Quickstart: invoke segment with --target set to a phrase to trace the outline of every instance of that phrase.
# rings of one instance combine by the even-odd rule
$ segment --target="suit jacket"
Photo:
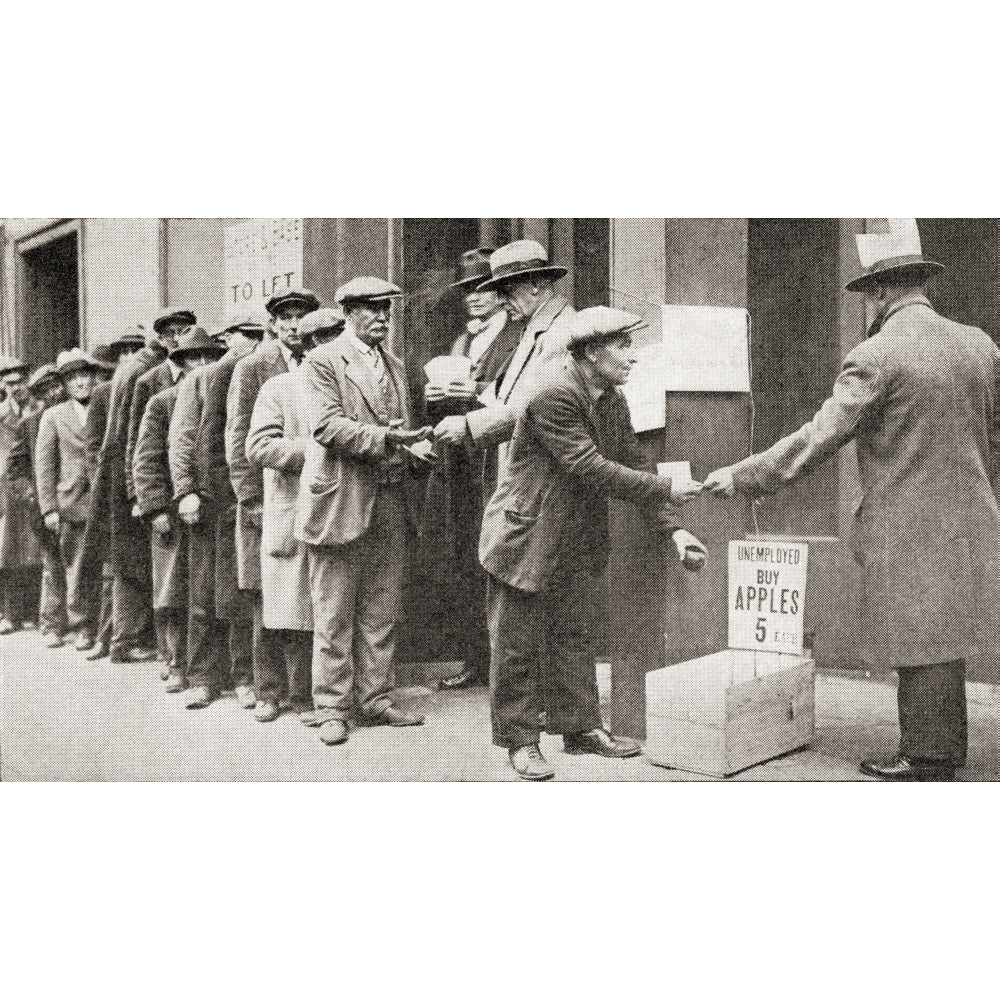
[[[8,464],[8,475],[35,483],[36,453],[38,434],[42,416],[47,407],[40,406],[32,408],[23,414],[20,421],[19,430],[10,454]],[[48,531],[45,527],[38,501],[36,488],[35,499],[31,513],[31,526],[43,548],[58,548],[58,537],[55,533]]]
[[[471,411],[466,417],[470,433],[475,443],[480,446],[498,444],[509,439],[513,431],[517,418],[527,402],[535,393],[538,372],[548,370],[546,362],[553,358],[566,358],[570,324],[575,311],[565,298],[557,295],[543,305],[527,323],[521,342],[526,342],[524,351],[515,350],[507,367],[480,398],[484,408]]]
[[[92,394],[84,430],[85,448],[89,478],[91,485],[86,528],[84,538],[84,552],[82,558],[86,574],[99,575],[110,545],[110,469],[108,464],[101,462],[101,449],[107,429],[113,381],[109,379],[96,386]]]
[[[129,416],[129,426],[125,457],[127,494],[130,500],[136,498],[135,487],[132,479],[133,459],[141,421],[148,403],[153,396],[174,384],[173,368],[166,359],[136,379]]]
[[[84,429],[84,437],[87,465],[92,487],[95,480],[100,459],[101,448],[107,428],[109,408],[113,381],[109,379],[96,385],[92,393]]]
[[[311,439],[303,373],[299,370],[274,377],[263,386],[254,407],[246,445],[247,458],[251,465],[262,468],[264,481],[261,546],[261,570],[264,623],[266,627],[311,631],[313,627],[311,595],[306,548],[294,535],[294,524],[300,485],[300,476]]]
[[[306,457],[295,525],[295,537],[309,544],[325,546],[343,545],[363,535],[369,527],[378,485],[380,461],[388,457],[386,434],[389,428],[377,422],[378,405],[371,367],[355,346],[353,338],[346,333],[308,353],[305,360],[305,377],[312,438]],[[387,373],[395,385],[404,427],[413,429],[414,424],[406,374],[401,360],[383,349]],[[403,466],[407,477],[407,506],[412,525],[419,524],[419,503],[415,495],[413,470],[409,464]]]
[[[1000,393],[1000,351],[985,332],[937,316],[923,295],[904,298],[889,311],[879,331],[847,355],[832,394],[812,421],[768,449],[733,466],[734,483],[750,493],[770,493],[814,467],[851,440],[856,441],[861,490],[851,540],[864,574],[861,622],[863,660],[886,666],[910,666],[965,658],[985,644],[980,631],[985,605],[1000,600],[1000,514],[991,481],[1000,453],[997,406]]]
[[[534,592],[550,589],[571,573],[584,572],[596,575],[604,570],[608,553],[608,500],[613,497],[636,503],[669,530],[676,526],[672,512],[670,479],[650,473],[634,433],[625,399],[618,389],[592,389],[576,361],[555,358],[541,374],[545,385],[523,410],[516,425],[505,472],[484,513],[479,559],[490,574],[523,591]]]
[[[85,426],[71,400],[67,400],[46,410],[40,420],[36,452],[35,475],[40,512],[43,518],[53,512],[58,512],[64,520],[79,525],[86,524],[90,497],[90,481],[88,473],[85,440]]]
[[[162,512],[173,511],[174,490],[172,485],[168,455],[168,440],[170,423],[183,380],[155,394],[146,404],[137,436],[133,462],[133,480],[136,491],[136,503],[142,517],[152,517]]]
[[[273,338],[235,362],[227,399],[227,418],[225,430],[226,455],[232,486],[238,501],[242,503],[261,502],[263,495],[263,477],[261,467],[251,465],[246,458],[246,441],[255,402],[262,386],[271,378],[288,370],[277,339]]]
[[[15,412],[11,400],[0,401],[0,570],[12,570],[38,565],[42,559],[37,537],[31,527],[32,521],[36,517],[37,503],[34,485],[28,469],[11,465],[12,453],[19,444],[23,447],[26,432],[22,413]]]
[[[205,365],[187,374],[180,382],[168,436],[169,447],[168,452],[170,472],[175,498],[180,499],[191,494],[201,495],[197,457],[197,438],[204,411],[205,391],[210,365]]]

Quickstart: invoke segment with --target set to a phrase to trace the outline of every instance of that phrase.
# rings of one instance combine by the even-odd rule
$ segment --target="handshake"
[[[701,483],[691,481],[672,483],[671,499],[674,504],[680,506],[685,504],[705,490],[713,495],[732,496],[735,490],[732,469],[728,467],[717,470],[711,474]]]

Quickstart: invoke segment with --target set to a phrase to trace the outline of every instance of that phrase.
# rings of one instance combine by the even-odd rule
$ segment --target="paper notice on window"
[[[663,375],[663,391],[712,392],[750,392],[749,337],[749,315],[745,309],[736,308],[663,305],[662,309],[662,340],[659,346]]]
[[[665,400],[664,369],[660,344],[654,343],[639,348],[636,354],[637,362],[622,390],[628,404],[633,427],[636,433],[665,427]]]

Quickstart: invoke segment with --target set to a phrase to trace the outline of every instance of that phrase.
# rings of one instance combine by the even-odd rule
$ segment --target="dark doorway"
[[[80,344],[80,325],[78,259],[78,240],[76,232],[64,236],[22,253],[21,313],[22,353],[24,361],[33,367],[54,360],[60,351]]]

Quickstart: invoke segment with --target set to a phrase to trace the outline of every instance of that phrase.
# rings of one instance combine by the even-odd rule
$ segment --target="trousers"
[[[550,589],[536,594],[519,590],[490,575],[488,582],[488,621],[492,650],[490,677],[491,722],[494,744],[512,750],[537,744],[542,730],[541,716],[544,711],[544,731],[555,734],[576,734],[602,727],[591,633],[595,578],[585,573],[572,573]]]
[[[289,629],[270,629],[263,626],[262,593],[255,591],[256,599],[253,605],[253,677],[258,699],[278,702],[287,697],[297,708],[305,709],[311,706],[311,664],[313,641],[312,633]]]
[[[405,575],[408,534],[403,487],[391,486],[378,490],[368,530],[360,538],[341,546],[307,546],[314,621],[312,669],[312,694],[317,720],[347,720],[355,702],[360,715],[373,717],[391,706],[392,671],[396,645],[396,633]]]
[[[66,587],[66,575],[59,549],[58,540],[54,533],[46,530],[44,536],[39,538],[42,562],[41,588],[39,610],[39,628],[44,633],[52,633],[62,636],[67,630]]]
[[[59,545],[62,565],[65,573],[66,622],[69,631],[87,630],[91,632],[95,630],[99,613],[100,593],[88,586],[84,571],[84,548],[85,524],[62,521],[60,525]]]
[[[965,762],[967,754],[967,709],[964,659],[944,663],[899,668],[897,699],[900,729],[900,755],[927,761],[945,761],[960,765]]]
[[[41,578],[39,566],[0,571],[0,612],[5,620],[9,621],[19,630],[26,622],[35,621],[38,613]]]
[[[126,560],[119,550],[112,562],[114,566],[111,653],[112,659],[134,647],[151,645],[153,631],[151,559],[149,534],[138,521],[130,527],[130,536],[116,535],[112,537],[112,551],[119,549],[129,552]]]

